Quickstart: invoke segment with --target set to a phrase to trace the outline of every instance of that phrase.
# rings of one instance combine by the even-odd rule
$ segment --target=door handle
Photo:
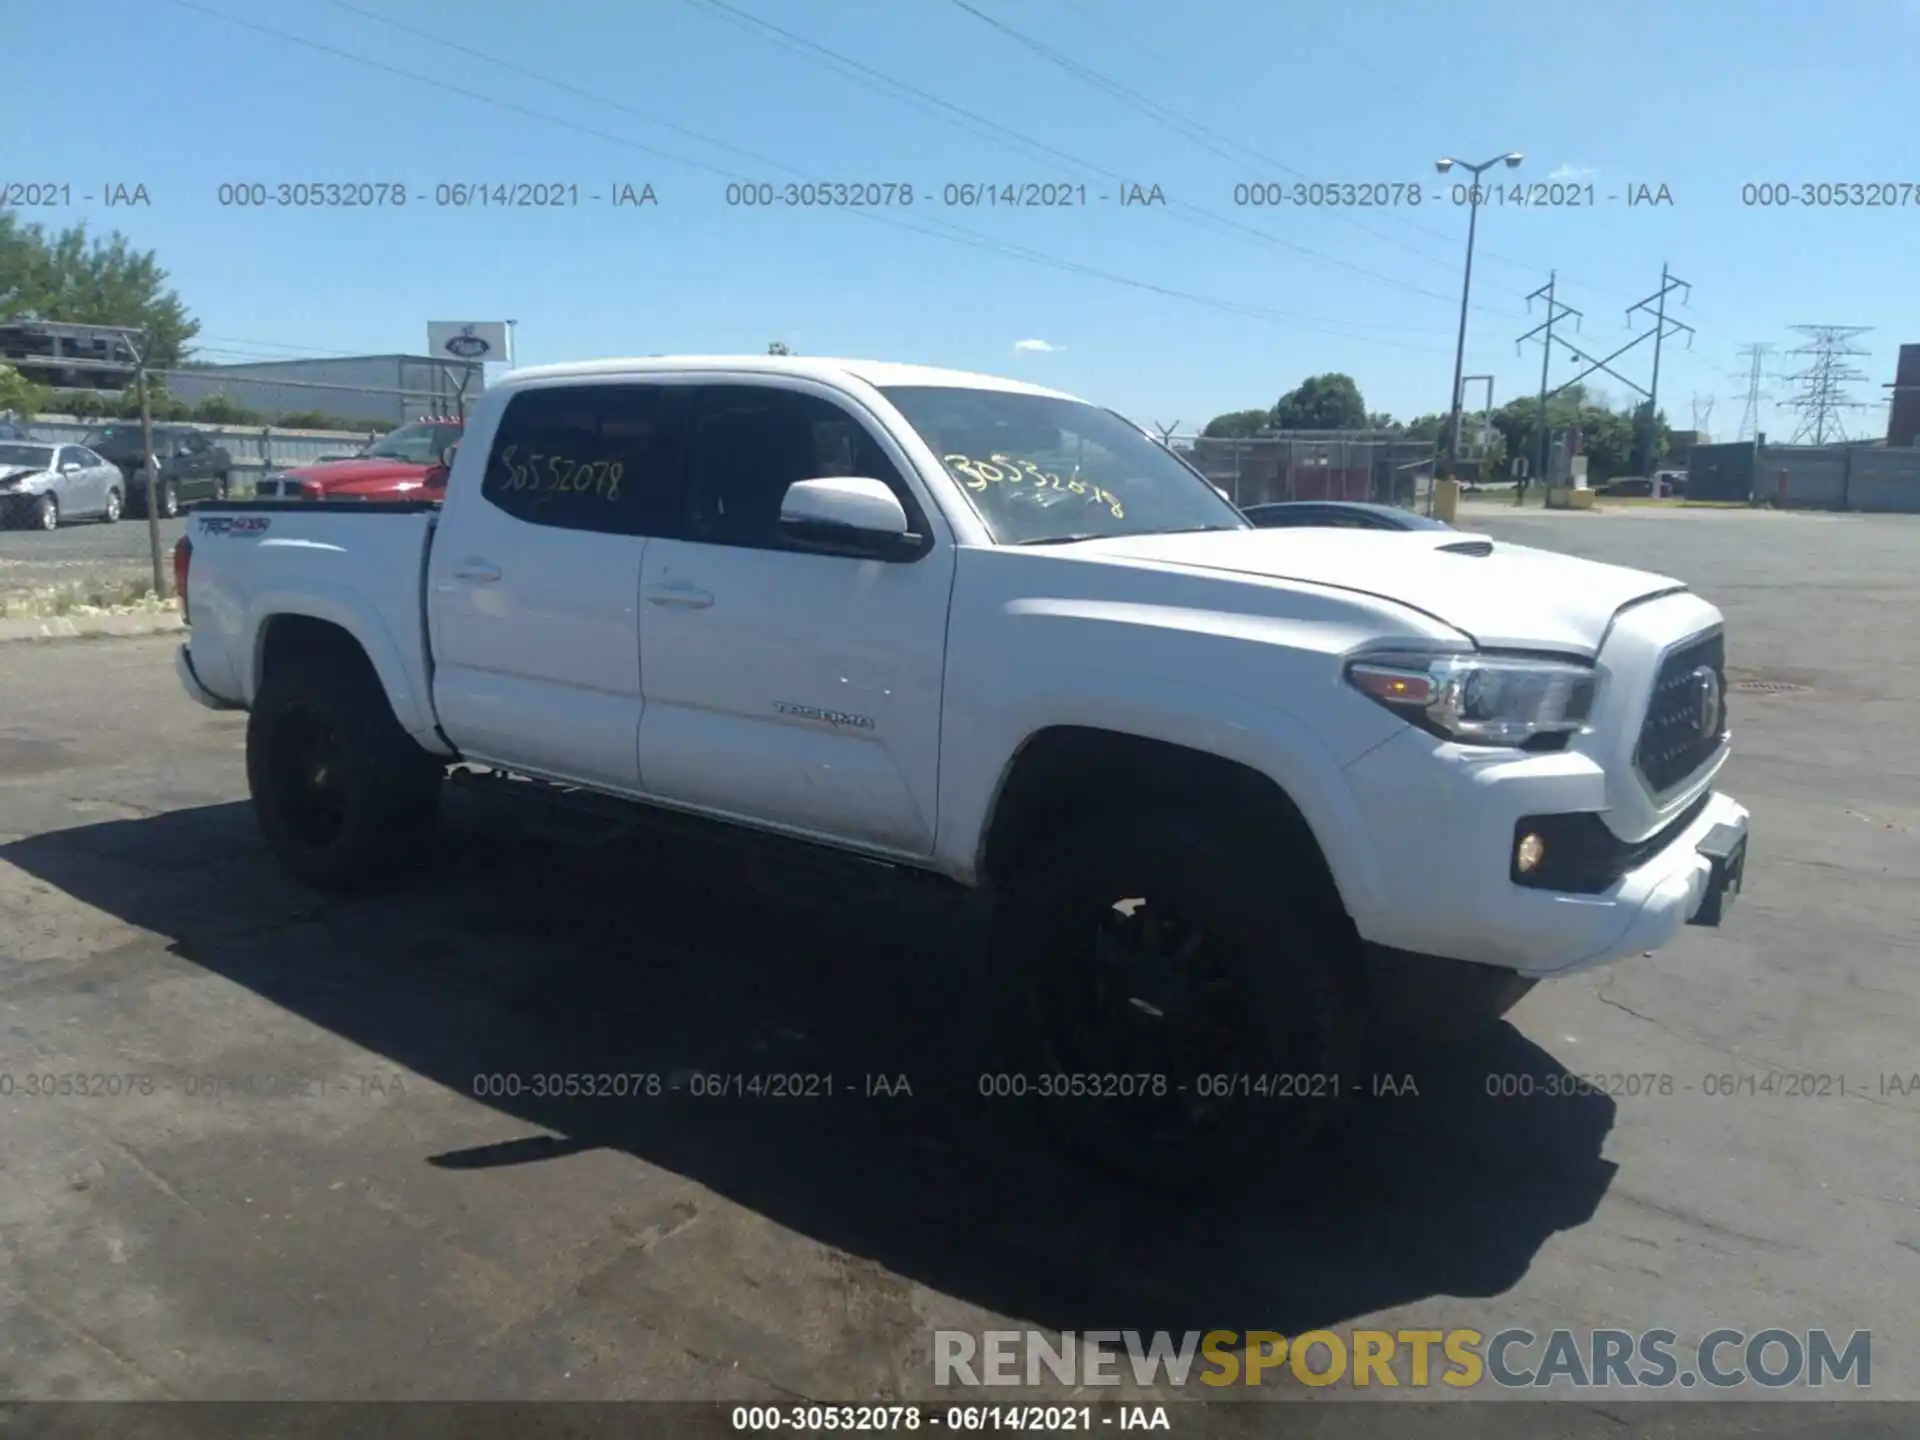
[[[458,579],[479,583],[493,583],[500,579],[502,573],[498,567],[482,560],[470,559],[455,563],[452,574]]]
[[[651,586],[647,595],[649,602],[655,605],[694,609],[707,608],[713,604],[714,598],[710,592],[685,584]]]

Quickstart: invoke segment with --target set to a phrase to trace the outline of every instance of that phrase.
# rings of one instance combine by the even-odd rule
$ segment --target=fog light
[[[1523,874],[1531,872],[1538,867],[1545,855],[1545,844],[1538,834],[1528,833],[1519,840],[1515,854],[1515,864],[1517,871]]]

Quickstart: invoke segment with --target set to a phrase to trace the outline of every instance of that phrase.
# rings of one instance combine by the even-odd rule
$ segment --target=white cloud
[[[1595,167],[1575,165],[1570,163],[1564,163],[1548,174],[1549,181],[1576,181],[1590,178],[1598,172]]]
[[[1062,352],[1066,347],[1054,345],[1042,339],[1026,339],[1015,342],[1013,348],[1016,352],[1027,353],[1040,353],[1045,354]]]

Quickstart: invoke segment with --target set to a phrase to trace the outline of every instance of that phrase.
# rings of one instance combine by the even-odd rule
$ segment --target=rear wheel
[[[1282,1186],[1306,1184],[1304,1159],[1353,1097],[1366,1003],[1352,933],[1335,897],[1323,893],[1262,827],[1224,826],[1183,814],[1112,818],[1065,834],[1032,859],[1000,906],[995,938],[996,981],[1008,1001],[1008,1074],[982,1083],[1035,1098],[1043,1121],[1063,1149],[1151,1189],[1218,1192],[1272,1173]]]
[[[247,733],[248,779],[256,816],[270,847],[284,866],[299,879],[322,890],[351,891],[385,887],[405,879],[425,857],[437,826],[443,766],[402,730],[370,665],[359,656],[322,655],[290,660],[270,670],[251,713]]]
[[[230,474],[222,473],[216,477],[212,494],[213,501],[224,502],[229,499],[231,482]]]
[[[49,532],[57,530],[60,524],[61,516],[58,500],[52,493],[40,495],[37,501],[34,512],[34,522],[37,528]]]
[[[159,507],[159,517],[168,519],[177,518],[180,513],[180,503],[177,483],[170,480],[163,482],[160,490]]]

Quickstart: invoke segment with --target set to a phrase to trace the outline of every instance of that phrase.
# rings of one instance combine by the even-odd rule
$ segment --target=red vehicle
[[[373,501],[440,499],[444,495],[449,454],[462,436],[463,422],[455,418],[429,417],[401,427],[372,442],[356,455],[266,475],[256,486],[256,496],[268,499],[355,499]]]

